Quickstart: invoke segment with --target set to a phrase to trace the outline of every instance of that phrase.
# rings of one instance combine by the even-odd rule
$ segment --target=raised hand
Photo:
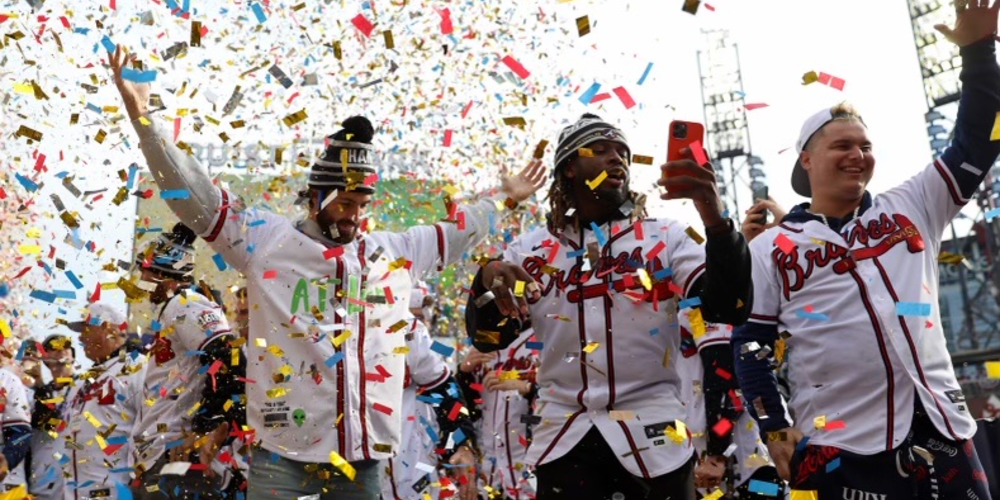
[[[118,45],[114,53],[109,55],[114,81],[122,97],[130,119],[134,120],[145,114],[148,110],[148,105],[151,89],[149,84],[139,83],[124,79],[122,75],[124,67],[129,64],[135,62],[137,56],[133,54],[127,54],[122,45]]]
[[[536,300],[541,299],[541,291],[537,283],[520,265],[501,261],[492,261],[483,268],[483,285],[492,292],[500,313],[506,316],[510,316],[520,320],[525,320],[531,317],[528,304],[529,299]],[[518,280],[524,283],[524,290],[520,297],[515,294]]]
[[[692,200],[702,220],[706,227],[713,227],[725,221],[722,216],[723,208],[717,185],[714,169],[710,163],[703,165],[698,165],[694,160],[690,149],[685,148],[680,152],[686,159],[667,162],[661,166],[662,175],[657,183],[668,191],[660,196],[664,200],[687,199]]]
[[[950,41],[961,47],[969,45],[976,42],[996,35],[998,23],[998,12],[1000,12],[1000,0],[995,0],[991,7],[988,0],[954,0],[956,8],[957,17],[954,29],[943,24],[935,25],[935,29],[940,32]]]
[[[544,185],[547,175],[546,171],[541,160],[537,159],[533,159],[521,172],[515,175],[504,178],[502,182],[502,189],[505,194],[513,200],[518,203],[528,199]]]
[[[756,204],[746,211],[746,216],[743,221],[741,231],[748,242],[766,230],[780,223],[781,219],[786,215],[786,211],[771,198],[765,200],[756,200]],[[771,219],[766,225],[762,222],[765,216],[764,211],[770,212]]]
[[[449,475],[456,481],[458,491],[457,498],[460,500],[476,500],[478,496],[476,478],[476,462],[475,453],[467,446],[464,445],[459,447],[449,460],[449,464],[453,466],[449,471]]]

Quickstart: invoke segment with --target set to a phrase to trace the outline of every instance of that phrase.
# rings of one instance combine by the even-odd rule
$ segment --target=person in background
[[[74,384],[67,398],[65,416],[67,427],[65,435],[67,459],[63,461],[67,476],[64,498],[68,500],[103,499],[115,500],[132,498],[129,486],[134,454],[133,428],[142,418],[145,408],[144,384],[146,364],[146,357],[138,351],[130,351],[126,348],[127,324],[124,312],[104,301],[89,304],[86,319],[69,324],[72,330],[78,333],[85,356],[94,363]]]
[[[537,369],[538,353],[530,345],[535,336],[526,331],[510,347],[491,353],[483,353],[474,347],[470,347],[465,359],[459,366],[459,381],[470,396],[472,414],[478,417],[478,428],[483,456],[481,468],[484,486],[491,499],[524,500],[534,497],[533,467],[525,458],[531,438],[531,424],[534,418],[532,404],[537,394],[537,387],[534,382]]]
[[[52,378],[49,382],[43,383],[41,369],[32,374],[35,384],[33,400],[31,449],[25,460],[28,477],[29,492],[38,500],[62,500],[64,487],[63,468],[59,461],[65,453],[65,442],[59,434],[65,429],[65,412],[67,397],[74,380],[75,350],[69,336],[54,334],[47,337],[42,341],[38,359],[50,371]],[[29,356],[26,349],[25,362]]]
[[[31,433],[31,408],[33,400],[29,396],[30,389],[26,387],[22,378],[6,367],[1,367],[0,372],[0,429],[2,429],[2,442],[0,442],[0,472],[0,490],[9,491],[19,489],[27,495],[27,475],[24,470],[24,459],[30,449]]]

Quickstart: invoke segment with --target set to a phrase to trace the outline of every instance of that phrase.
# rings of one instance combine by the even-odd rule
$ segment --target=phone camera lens
[[[673,135],[675,138],[682,139],[686,138],[688,131],[688,127],[686,123],[675,123],[673,131]]]

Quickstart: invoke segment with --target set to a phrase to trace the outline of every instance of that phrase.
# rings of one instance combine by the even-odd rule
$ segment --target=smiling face
[[[856,120],[845,120],[837,119],[827,124],[812,137],[800,157],[803,168],[807,171],[814,200],[824,200],[855,201],[861,198],[874,172],[875,160],[866,127]]]
[[[361,224],[361,220],[364,216],[371,201],[372,195],[355,192],[339,191],[334,199],[324,207],[320,208],[325,200],[319,198],[325,194],[313,189],[310,213],[310,217],[316,221],[326,236],[337,243],[346,244],[351,242],[357,237]]]
[[[617,212],[619,207],[629,198],[629,148],[618,142],[602,140],[584,146],[591,152],[592,156],[579,155],[566,166],[565,176],[572,180],[573,192],[577,207],[597,201],[604,210]],[[602,174],[606,172],[606,178],[592,189],[593,184]]]

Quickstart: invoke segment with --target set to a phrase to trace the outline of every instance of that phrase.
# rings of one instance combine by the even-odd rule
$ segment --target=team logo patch
[[[200,313],[197,320],[200,328],[204,330],[214,329],[221,321],[221,316],[217,310],[213,309],[209,309]]]

